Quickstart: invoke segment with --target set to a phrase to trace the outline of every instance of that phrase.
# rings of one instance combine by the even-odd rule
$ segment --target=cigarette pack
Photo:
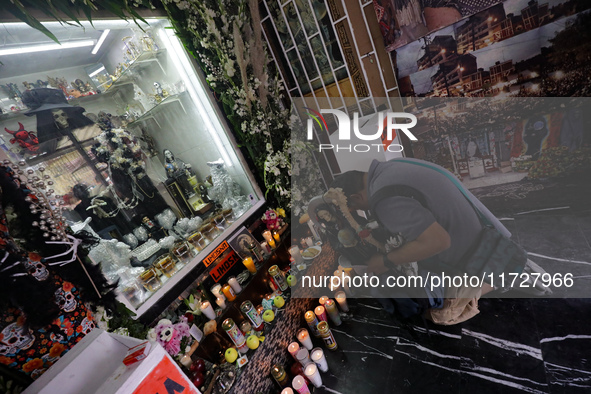
[[[145,341],[140,344],[129,349],[124,359],[123,358],[123,362],[127,367],[147,357],[151,347],[151,343],[149,341]]]

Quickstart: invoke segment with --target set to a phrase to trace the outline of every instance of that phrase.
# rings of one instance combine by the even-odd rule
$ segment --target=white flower
[[[147,336],[147,338],[145,338],[151,342],[156,342],[157,340],[157,335],[154,328],[152,328],[148,331]]]

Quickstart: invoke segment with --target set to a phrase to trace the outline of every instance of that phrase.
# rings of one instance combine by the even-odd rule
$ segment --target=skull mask
[[[27,260],[24,264],[29,273],[38,281],[42,281],[46,280],[49,276],[49,272],[44,264],[38,261],[37,262],[33,261]]]
[[[59,288],[55,293],[56,303],[63,311],[67,312],[71,312],[75,310],[77,303],[74,296],[71,291],[66,291],[62,288]]]
[[[52,111],[52,115],[57,128],[61,129],[65,129],[69,127],[69,124],[68,117],[64,110],[60,109],[58,109]]]
[[[36,338],[32,334],[32,330],[24,328],[17,323],[13,323],[2,329],[2,337],[0,340],[0,354],[13,354],[20,350],[30,348]]]
[[[173,327],[165,327],[161,332],[159,336],[159,339],[163,342],[168,342],[172,339],[174,334],[174,330]]]
[[[86,335],[95,328],[95,323],[90,319],[87,318],[89,317],[85,317],[81,323],[82,329],[81,333],[85,335]]]

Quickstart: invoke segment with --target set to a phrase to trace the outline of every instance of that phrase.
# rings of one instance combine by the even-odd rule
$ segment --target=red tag
[[[370,236],[371,234],[371,230],[367,229],[364,229],[358,233],[358,234],[362,240]]]

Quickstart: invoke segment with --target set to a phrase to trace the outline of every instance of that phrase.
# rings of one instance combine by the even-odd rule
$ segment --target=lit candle
[[[292,381],[292,385],[295,390],[300,394],[310,394],[310,392],[305,380],[301,375],[297,375]]]
[[[271,239],[267,241],[268,244],[271,249],[275,249],[276,248],[276,244],[274,240],[272,239]]]
[[[280,240],[280,236],[278,232],[277,231],[273,231],[273,237],[276,242],[279,242]]]
[[[235,277],[231,277],[228,279],[228,283],[236,294],[240,293],[242,290],[241,286],[240,285]]]
[[[318,347],[313,349],[311,354],[311,358],[313,362],[317,364],[320,371],[325,372],[329,371],[328,370],[328,366],[324,353],[322,349]]]
[[[294,390],[293,392],[292,388],[287,387],[285,388],[281,391],[281,394],[294,394]]]
[[[205,301],[200,303],[200,308],[202,312],[207,318],[211,320],[215,320],[216,316],[214,311],[209,301]]]
[[[318,388],[322,386],[322,380],[316,364],[312,362],[305,366],[304,372],[306,377],[307,377],[316,388]]]
[[[256,272],[256,268],[253,260],[250,256],[248,257],[247,257],[243,260],[243,264],[248,270],[251,274],[255,274]]]
[[[300,347],[298,343],[296,342],[292,342],[288,347],[288,351],[293,358],[297,360],[297,353],[300,349]]]
[[[268,243],[273,240],[272,234],[271,231],[267,230],[265,230],[262,234],[265,239]]]
[[[216,304],[222,309],[224,309],[226,308],[226,304],[223,298],[218,297],[216,300]]]
[[[305,242],[308,247],[310,247],[314,246],[314,243],[311,237],[307,237],[306,239],[305,237]]]
[[[349,308],[347,302],[346,295],[344,291],[340,291],[335,294],[335,298],[343,312],[349,312]]]
[[[323,296],[319,298],[319,304],[323,306],[324,306],[324,305],[329,298],[328,296]]]
[[[304,366],[311,361],[310,359],[308,350],[305,348],[299,348],[301,349],[297,352],[296,357],[297,361],[300,362],[301,365]]]
[[[327,316],[325,310],[326,309],[322,306],[317,306],[314,311],[319,321],[327,321]]]
[[[212,286],[211,291],[214,296],[218,298],[224,298],[225,300],[225,296],[221,292],[222,287],[221,284],[214,284],[216,285]]]
[[[272,251],[271,249],[268,245],[266,241],[264,241],[260,244],[264,254],[270,255]]]
[[[340,326],[342,323],[336,304],[333,299],[328,299],[325,304],[325,308],[328,315],[331,319],[335,326]]]
[[[338,283],[338,279],[332,279],[336,277],[334,275],[331,279],[329,288],[332,293],[340,287],[336,285]]]
[[[308,329],[302,328],[297,333],[297,337],[298,341],[307,349],[310,350],[314,347],[313,346],[310,336],[307,330]]]

